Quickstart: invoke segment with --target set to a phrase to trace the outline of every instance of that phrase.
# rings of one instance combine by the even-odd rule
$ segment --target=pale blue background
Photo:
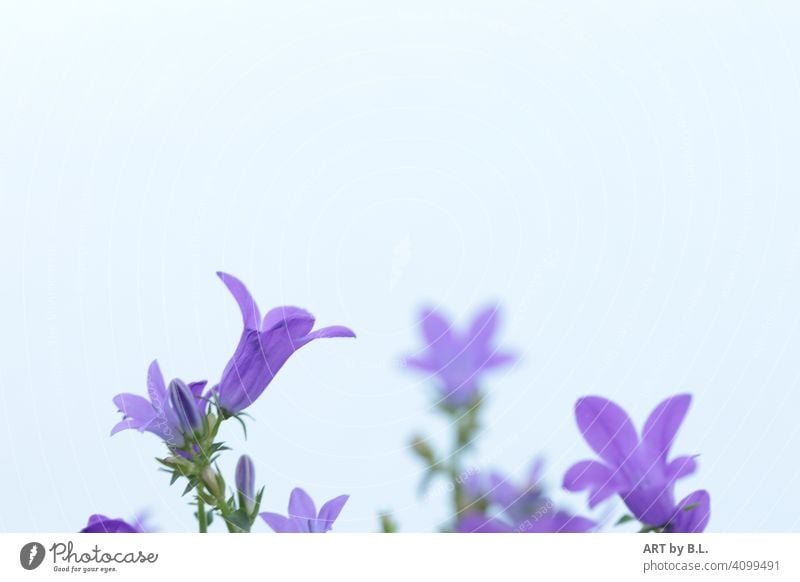
[[[800,333],[800,307],[798,6],[793,2],[404,2],[244,3],[5,3],[0,11],[0,266],[3,284],[0,299],[0,530],[77,530],[94,510],[124,517],[149,506],[162,530],[191,530],[192,515],[151,459],[163,450],[155,437],[131,432],[107,437],[118,417],[110,400],[117,391],[143,391],[146,366],[156,356],[168,376],[217,378],[239,335],[240,314],[213,272],[222,268],[245,279],[264,308],[284,303],[306,306],[325,324],[347,324],[359,333],[358,341],[326,340],[298,352],[251,411],[257,420],[246,443],[234,425],[225,434],[232,446],[255,457],[268,509],[284,510],[290,488],[299,483],[320,500],[348,491],[353,496],[336,528],[341,531],[373,530],[376,511],[391,507],[405,530],[426,530],[447,515],[440,488],[424,502],[415,497],[419,466],[404,448],[409,435],[420,428],[443,438],[447,427],[431,418],[427,385],[398,368],[398,356],[416,346],[415,311],[426,300],[445,306],[462,322],[476,305],[499,298],[505,307],[504,342],[525,354],[520,366],[494,376],[488,426],[477,462],[520,473],[538,450],[546,454],[553,486],[570,463],[590,455],[572,421],[571,406],[580,394],[600,393],[623,403],[639,424],[659,399],[680,391],[693,391],[696,400],[676,445],[676,452],[702,454],[700,471],[678,487],[681,494],[703,486],[713,492],[713,531],[800,530]],[[581,508],[580,495],[558,494],[566,506]]]

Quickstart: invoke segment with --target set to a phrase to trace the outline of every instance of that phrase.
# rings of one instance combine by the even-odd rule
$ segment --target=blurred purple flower
[[[521,522],[513,525],[501,519],[490,517],[478,512],[469,513],[459,520],[457,528],[457,533],[588,533],[598,525],[592,520],[579,516],[572,515],[564,511],[556,510],[549,504],[542,509],[541,514],[535,514]]]
[[[475,472],[463,482],[464,490],[470,500],[470,506],[486,505],[485,511],[471,510],[458,521],[457,530],[462,533],[581,533],[592,530],[596,526],[595,522],[583,517],[572,515],[556,508],[551,500],[545,496],[541,485],[542,463],[537,459],[532,465],[524,483],[520,486],[515,485],[506,477],[495,471],[488,473]]]
[[[447,405],[460,407],[471,404],[479,395],[481,378],[486,372],[515,362],[517,358],[514,354],[502,351],[495,345],[495,337],[499,322],[499,306],[488,306],[477,314],[465,332],[456,331],[450,322],[440,313],[431,309],[423,310],[420,317],[420,324],[426,345],[423,352],[405,358],[405,365],[431,375],[438,376],[441,395]]]
[[[294,352],[317,338],[342,337],[355,337],[354,331],[342,326],[332,326],[312,331],[315,321],[313,316],[302,308],[288,306],[278,307],[269,311],[262,320],[256,303],[243,283],[229,274],[218,272],[220,278],[235,298],[241,310],[244,327],[238,346],[224,370],[219,384],[216,389],[221,407],[230,414],[242,411],[254,402],[266,388],[280,369]]]
[[[650,526],[663,526],[669,523],[680,509],[674,498],[674,486],[677,480],[696,471],[696,463],[693,456],[682,456],[668,461],[671,445],[691,403],[691,395],[683,394],[666,399],[653,410],[646,421],[640,439],[630,418],[621,407],[607,399],[594,396],[582,398],[576,403],[575,412],[577,423],[586,441],[603,461],[588,460],[577,463],[565,473],[564,486],[569,491],[589,490],[589,506],[593,507],[614,494],[619,494],[629,509],[638,520]],[[708,493],[696,492],[700,497],[701,506],[678,515],[681,527],[706,526],[708,511],[703,515],[702,505],[708,508]],[[697,508],[696,515],[688,515]]]
[[[288,508],[288,516],[267,512],[259,514],[276,533],[324,533],[330,530],[349,497],[348,495],[339,496],[326,502],[317,514],[315,505],[310,496],[302,488],[295,488],[291,493]]]
[[[87,525],[78,533],[143,533],[143,529],[138,525],[133,525],[122,519],[112,519],[100,514],[94,514],[89,517]]]
[[[518,523],[538,511],[547,500],[541,486],[542,462],[538,459],[532,463],[524,483],[520,486],[515,485],[511,480],[497,471],[486,472],[474,472],[464,479],[463,488],[471,502],[484,502],[495,507],[501,512],[513,523]]]
[[[183,431],[185,427],[183,420],[188,422],[187,413],[193,420],[206,415],[207,400],[201,396],[206,383],[205,381],[194,382],[187,385],[178,381],[193,397],[191,402],[184,395],[181,399],[181,413],[175,409],[177,394],[171,398],[158,363],[154,360],[149,366],[147,380],[149,400],[139,395],[123,393],[114,397],[113,402],[124,416],[123,420],[116,424],[111,431],[112,435],[126,429],[136,429],[142,432],[146,431],[157,435],[169,445],[181,447],[184,443]]]

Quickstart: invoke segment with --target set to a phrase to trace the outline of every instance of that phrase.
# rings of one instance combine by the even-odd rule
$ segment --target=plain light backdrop
[[[617,400],[641,424],[648,411],[667,395],[690,390],[696,398],[675,446],[676,454],[701,454],[699,472],[679,485],[679,495],[701,487],[711,491],[714,531],[784,531],[800,529],[800,332],[800,107],[798,4],[793,2],[404,2],[252,2],[4,3],[0,11],[0,520],[1,531],[76,531],[93,511],[126,518],[146,508],[162,531],[192,531],[193,515],[152,459],[164,451],[155,436],[129,431],[108,437],[119,416],[110,400],[118,391],[144,392],[146,366],[156,356],[167,376],[216,381],[241,332],[238,308],[213,273],[226,270],[247,282],[263,309],[287,303],[309,308],[323,325],[346,324],[358,332],[358,340],[319,340],[297,353],[254,407],[248,440],[235,425],[224,431],[228,444],[256,460],[258,481],[268,486],[263,508],[283,512],[292,486],[302,485],[319,501],[347,492],[352,496],[336,527],[337,531],[375,531],[378,510],[393,509],[403,531],[427,531],[448,514],[441,486],[422,500],[415,494],[421,468],[405,447],[412,432],[423,431],[443,445],[449,428],[430,413],[431,386],[400,368],[400,357],[420,344],[415,315],[422,304],[441,305],[460,325],[489,300],[503,304],[502,344],[523,354],[520,364],[490,378],[487,422],[475,463],[521,475],[535,454],[544,454],[555,498],[569,508],[581,509],[584,496],[556,491],[565,468],[590,454],[571,418],[575,398],[592,392]],[[230,478],[235,457],[223,464]]]

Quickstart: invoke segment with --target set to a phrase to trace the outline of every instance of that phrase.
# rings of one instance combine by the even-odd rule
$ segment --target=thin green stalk
[[[199,533],[207,533],[207,515],[205,509],[205,504],[202,498],[203,491],[201,483],[197,485],[197,514],[199,525]]]

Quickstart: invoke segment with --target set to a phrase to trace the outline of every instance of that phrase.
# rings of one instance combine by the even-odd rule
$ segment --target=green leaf
[[[243,532],[250,532],[251,522],[249,516],[242,510],[240,509],[235,511],[227,516],[227,521]]]
[[[198,481],[196,477],[192,477],[187,484],[182,494],[182,496],[184,496],[188,493],[192,491],[197,485]]]
[[[619,518],[619,520],[613,525],[618,526],[631,521],[634,521],[634,517],[628,514],[626,514]]]

